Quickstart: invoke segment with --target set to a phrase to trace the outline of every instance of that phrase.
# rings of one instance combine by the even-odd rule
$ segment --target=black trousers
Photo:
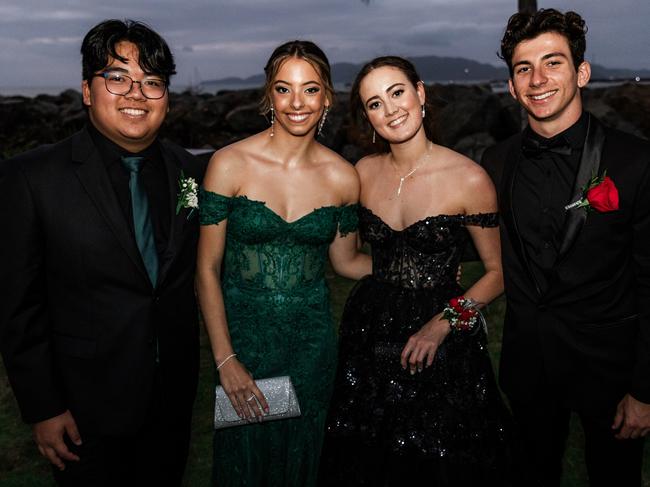
[[[522,445],[522,457],[527,464],[525,470],[530,477],[526,485],[538,487],[559,487],[562,473],[562,461],[568,436],[571,412],[577,413],[581,421],[585,438],[585,460],[590,487],[640,487],[644,439],[626,440],[617,440],[611,427],[614,417],[614,411],[609,418],[603,415],[596,417],[589,412],[577,410],[573,411],[556,399],[549,397],[541,397],[537,400],[525,403],[510,399],[510,403]]]
[[[67,461],[64,472],[53,467],[54,477],[58,485],[66,487],[114,487],[181,486],[188,453],[191,430],[191,410],[184,414],[170,414],[163,401],[162,389],[157,385],[146,423],[138,430],[127,436],[99,436],[80,431],[83,444],[78,447],[67,440],[69,449],[80,457],[80,462]]]

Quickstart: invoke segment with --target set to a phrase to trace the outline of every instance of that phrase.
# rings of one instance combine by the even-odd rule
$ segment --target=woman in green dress
[[[197,273],[198,294],[220,381],[238,414],[254,423],[215,431],[214,442],[213,484],[220,486],[308,486],[316,484],[321,443],[336,364],[336,335],[331,316],[324,274],[328,256],[336,272],[357,279],[371,271],[370,259],[356,250],[356,227],[359,181],[354,167],[315,140],[315,133],[321,130],[334,97],[327,57],[313,42],[295,40],[277,48],[267,63],[263,111],[270,114],[271,126],[266,130],[218,151],[211,159],[200,196],[201,229]],[[303,414],[297,418],[263,422],[267,403],[255,380],[289,374],[294,385]]]

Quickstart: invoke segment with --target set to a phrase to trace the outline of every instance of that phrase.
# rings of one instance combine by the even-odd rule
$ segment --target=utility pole
[[[535,0],[518,0],[518,11],[521,13],[527,13],[531,14],[537,11],[537,1]]]

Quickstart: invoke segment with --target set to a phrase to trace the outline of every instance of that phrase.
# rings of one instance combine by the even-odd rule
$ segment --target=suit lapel
[[[588,128],[583,152],[578,169],[574,185],[571,200],[567,203],[571,203],[581,198],[585,187],[591,178],[598,173],[605,136],[601,125],[593,116],[589,115]],[[557,263],[564,257],[574,244],[580,231],[586,220],[587,214],[585,208],[577,208],[568,211],[562,231],[563,236],[558,255]]]
[[[134,237],[129,230],[129,225],[124,216],[112,186],[105,166],[97,149],[93,143],[90,134],[84,130],[76,135],[77,139],[72,141],[72,159],[77,165],[76,174],[84,188],[122,247],[139,271],[144,279],[150,282]]]
[[[160,145],[162,155],[168,180],[170,212],[171,217],[170,234],[161,268],[159,273],[158,286],[163,282],[177,254],[182,242],[184,229],[188,214],[186,209],[182,209],[177,215],[176,210],[180,174],[181,176],[181,170],[178,159],[166,146],[162,141]]]
[[[502,175],[500,192],[502,196],[502,207],[504,223],[512,245],[519,259],[523,264],[535,286],[537,292],[541,294],[541,288],[533,272],[518,229],[516,214],[512,201],[516,173],[521,159],[521,136],[519,136],[510,147],[506,156],[504,170]]]

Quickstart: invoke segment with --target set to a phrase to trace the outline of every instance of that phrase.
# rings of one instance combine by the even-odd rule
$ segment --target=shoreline
[[[17,97],[34,98],[41,96],[59,96],[63,93],[70,90],[81,92],[80,86],[38,86],[32,87],[0,86],[0,98],[13,98]],[[184,95],[189,93],[203,95],[216,95],[222,92],[254,90],[262,89],[262,85],[252,84],[207,84],[203,86],[176,85],[172,83],[170,93],[175,96]],[[507,91],[507,80],[427,80],[424,85],[431,86],[489,86],[493,93],[502,93]],[[644,85],[650,84],[650,78],[635,78],[621,79],[592,79],[587,86],[587,89],[597,89],[618,86],[626,83]],[[348,93],[350,89],[350,83],[339,83],[334,85],[337,92]]]

